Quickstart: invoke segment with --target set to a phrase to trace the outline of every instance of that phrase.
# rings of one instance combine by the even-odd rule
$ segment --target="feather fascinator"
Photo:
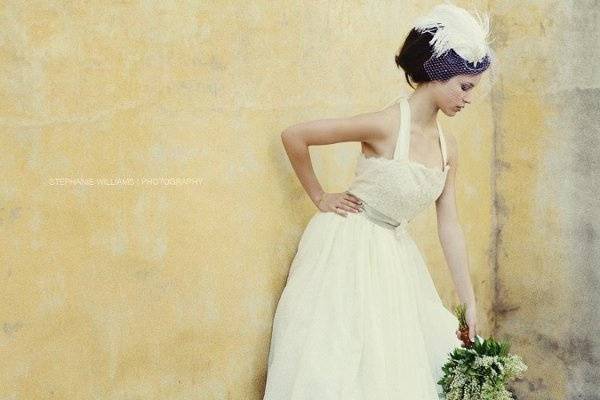
[[[487,37],[489,33],[489,15],[475,12],[475,16],[467,11],[448,2],[434,7],[430,13],[416,19],[414,26],[417,31],[433,33],[433,37],[429,43],[433,46],[434,57],[441,57],[452,48],[460,57],[471,63],[475,64],[483,59],[489,52]]]

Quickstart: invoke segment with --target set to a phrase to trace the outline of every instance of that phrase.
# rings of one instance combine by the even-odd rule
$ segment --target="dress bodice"
[[[407,97],[400,97],[400,125],[397,136],[393,159],[382,157],[368,157],[361,151],[359,155],[354,178],[347,191],[359,198],[376,210],[388,217],[404,225],[411,220],[439,197],[444,187],[448,170],[445,138],[438,120],[437,124],[439,141],[444,168],[431,168],[409,159],[411,113]]]

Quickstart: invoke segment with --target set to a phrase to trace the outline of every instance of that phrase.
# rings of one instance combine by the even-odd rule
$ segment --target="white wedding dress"
[[[408,159],[410,140],[410,109],[407,96],[400,100],[400,125],[393,159],[359,156],[355,177],[348,191],[364,201],[365,211],[341,216],[332,212],[317,212],[308,223],[302,236],[274,316],[268,361],[266,388],[263,400],[437,400],[441,398],[441,386],[437,384],[449,353],[461,344],[455,334],[458,324],[456,317],[443,305],[419,250],[406,228],[406,224],[435,201],[443,190],[448,170],[445,139],[438,122],[439,141],[444,168],[434,169]]]

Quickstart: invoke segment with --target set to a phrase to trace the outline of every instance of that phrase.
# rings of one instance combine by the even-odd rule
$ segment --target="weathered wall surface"
[[[163,2],[62,3],[39,1],[0,4],[1,65],[0,130],[1,161],[0,204],[0,309],[2,362],[0,378],[0,398],[53,399],[261,399],[273,314],[301,233],[315,209],[295,177],[280,142],[280,130],[296,122],[375,110],[408,88],[392,57],[411,26],[409,22],[438,2],[319,2],[315,3]],[[489,2],[468,3],[495,16],[502,78],[456,118],[440,117],[445,130],[453,132],[459,141],[462,168],[458,175],[458,201],[479,308],[480,335],[509,337],[530,366],[526,379],[515,387],[522,399],[598,399],[592,388],[598,366],[597,308],[597,228],[598,74],[589,60],[596,56],[598,2]],[[310,149],[316,171],[326,191],[343,191],[351,180],[359,144],[347,143]],[[445,304],[451,307],[457,301],[435,232],[434,207],[411,226]]]
[[[496,46],[501,62],[501,81],[493,95],[495,152],[492,184],[496,208],[495,242],[492,247],[495,289],[493,296],[494,333],[513,342],[513,351],[522,354],[529,367],[525,379],[514,386],[521,399],[599,399],[600,302],[598,265],[600,261],[598,233],[600,226],[598,193],[600,181],[600,132],[597,124],[600,119],[600,74],[598,68],[600,31],[598,27],[600,5],[598,1],[546,1],[532,2],[490,1],[489,6],[495,20]]]

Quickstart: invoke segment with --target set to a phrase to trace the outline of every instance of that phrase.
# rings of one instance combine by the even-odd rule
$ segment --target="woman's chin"
[[[449,109],[447,110],[442,108],[441,110],[446,116],[451,117],[455,116],[458,112],[459,111],[455,108]]]

